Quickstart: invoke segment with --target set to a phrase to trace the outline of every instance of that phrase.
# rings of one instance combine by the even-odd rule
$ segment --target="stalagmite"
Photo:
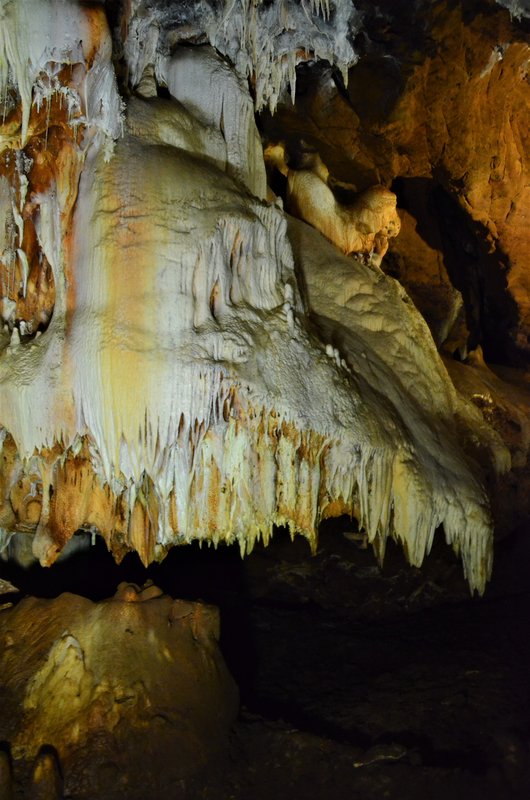
[[[9,741],[15,761],[14,778],[28,800],[60,800],[64,797],[145,800],[147,786],[159,797],[176,795],[174,787],[205,767],[213,757],[226,753],[228,732],[237,712],[238,692],[219,651],[219,615],[217,609],[203,604],[173,599],[153,585],[120,584],[114,597],[95,603],[67,592],[54,599],[25,598],[14,608],[0,613],[0,672],[2,676],[3,704],[0,720],[0,741]],[[8,756],[0,751],[0,779],[10,777]]]
[[[34,765],[30,790],[29,800],[62,800],[63,796],[60,768],[57,760],[57,756],[51,748],[42,748],[37,757]]]
[[[207,46],[189,52],[169,47],[152,33],[153,16],[131,14],[125,51],[133,87],[140,86],[142,96],[130,98],[124,117],[112,66],[110,38],[101,6],[36,0],[22,5],[3,0],[0,39],[0,95],[10,97],[1,139],[0,233],[6,232],[2,260],[3,314],[10,332],[0,355],[0,418],[4,464],[0,478],[0,519],[5,532],[34,532],[32,549],[43,565],[52,563],[76,531],[100,532],[117,559],[133,548],[145,563],[163,558],[170,546],[193,541],[238,543],[243,554],[260,538],[268,541],[274,525],[285,525],[314,544],[320,519],[344,513],[356,515],[381,558],[389,535],[401,541],[412,564],[420,565],[439,526],[462,559],[471,588],[482,592],[491,568],[491,524],[485,492],[460,446],[455,421],[460,404],[421,317],[395,282],[342,256],[307,226],[290,228],[279,206],[265,202],[264,167],[246,84]],[[325,26],[342,24],[345,4],[312,4]],[[137,49],[140,23],[147,26],[142,55]],[[157,97],[151,81],[165,85],[170,97]],[[190,74],[198,75],[196,91],[189,91]],[[228,39],[218,29],[214,44]],[[258,107],[267,93],[262,88],[256,98]],[[13,257],[13,240],[24,256]],[[471,426],[469,437],[482,434]]]

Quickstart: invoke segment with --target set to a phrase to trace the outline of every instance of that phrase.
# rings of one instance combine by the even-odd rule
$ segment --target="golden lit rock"
[[[35,760],[32,772],[31,783],[28,794],[29,800],[62,800],[63,796],[63,782],[61,777],[60,770],[56,755],[51,748],[42,748]]]
[[[379,266],[388,248],[388,240],[398,235],[401,225],[396,208],[396,195],[382,186],[373,186],[356,195],[352,203],[348,205],[341,204],[336,198],[329,180],[329,171],[317,153],[312,152],[304,153],[302,168],[291,169],[286,159],[284,145],[277,144],[267,146],[264,155],[266,160],[287,177],[287,211],[313,226],[347,255],[353,253],[368,257],[373,265]]]
[[[431,185],[447,195],[449,209],[436,204],[430,213],[445,221],[454,254],[454,273],[449,281],[461,291],[460,282],[468,285],[467,310],[472,350],[481,340],[490,360],[528,360],[529,323],[528,216],[530,207],[529,166],[530,52],[527,31],[491,2],[469,13],[465,3],[424,4],[413,31],[403,31],[399,4],[388,3],[386,30],[378,30],[377,14],[373,14],[374,43],[349,71],[347,85],[339,86],[332,69],[321,69],[294,105],[284,101],[273,117],[265,119],[264,126],[270,140],[306,138],[315,146],[333,175],[362,189],[379,182],[391,187],[396,178],[404,184],[404,205],[417,184]],[[425,263],[425,282],[440,283],[440,275],[433,259]],[[448,305],[446,323],[454,311],[446,296],[442,301]],[[461,214],[461,230],[455,224],[454,209]],[[411,286],[414,295],[416,266],[412,265]],[[418,202],[429,201],[420,188]],[[408,287],[406,264],[402,279]],[[427,313],[433,311],[427,298]],[[421,231],[431,241],[423,225]]]
[[[412,616],[443,599],[461,600],[466,587],[452,556],[457,555],[472,593],[484,593],[497,541],[530,515],[529,376],[492,363],[524,360],[530,335],[528,237],[529,49],[526,23],[518,26],[494,1],[413,3],[403,18],[398,2],[365,0],[0,0],[0,800],[197,800],[198,796],[249,797],[271,764],[262,794],[313,797],[297,785],[297,770],[316,775],[322,766],[337,787],[345,771],[376,794],[399,759],[399,774],[501,785],[527,758],[523,709],[490,735],[489,695],[501,696],[510,673],[497,659],[497,579],[491,603],[452,607],[445,622],[462,644],[460,671],[434,648],[438,615]],[[326,722],[326,736],[290,729],[297,719],[313,723],[311,703],[292,697],[288,670],[270,693],[286,722],[270,718],[255,739],[246,715],[268,704],[267,659],[308,678],[328,701],[342,681],[357,692],[340,698]],[[230,547],[204,554],[197,545],[235,545],[244,557],[281,527],[308,540],[314,559],[281,542],[242,565]],[[233,730],[239,696],[220,652],[221,612],[163,591],[218,599],[228,621],[221,644],[240,681],[245,707]],[[477,746],[453,712],[455,696],[477,711]],[[242,771],[212,785],[238,759],[244,730],[255,753]],[[377,628],[377,647],[363,646],[360,626],[392,614]],[[435,699],[444,711],[432,724],[431,665],[441,672]],[[429,688],[417,705],[398,693],[405,679],[409,687]],[[365,683],[355,681],[358,665],[382,664]],[[520,620],[511,620],[498,640],[517,642]],[[60,593],[67,585],[101,601]],[[397,607],[408,612],[403,624],[393,615]]]
[[[218,650],[219,622],[217,610],[197,603],[172,600],[151,585],[142,588],[122,584],[114,598],[97,603],[66,593],[53,600],[24,599],[15,608],[0,612],[0,671],[3,688],[3,707],[0,722],[0,739],[9,741],[21,775],[24,764],[31,765],[31,789],[26,796],[46,800],[62,797],[60,785],[64,780],[64,794],[78,798],[123,797],[143,799],[145,785],[167,790],[193,775],[225,750],[228,731],[237,710],[237,691]],[[6,763],[2,773],[8,775]]]

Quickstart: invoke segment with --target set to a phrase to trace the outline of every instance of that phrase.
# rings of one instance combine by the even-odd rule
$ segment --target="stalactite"
[[[335,513],[355,514],[381,558],[389,535],[402,543],[412,564],[420,565],[439,526],[462,559],[471,588],[483,591],[491,566],[491,524],[486,496],[458,444],[454,418],[460,412],[456,395],[423,321],[399,286],[379,272],[343,256],[316,231],[290,226],[279,206],[265,202],[264,168],[247,87],[209,48],[156,54],[157,43],[145,45],[155,60],[155,73],[174,99],[147,96],[131,99],[124,120],[111,60],[110,37],[101,12],[78,4],[31,1],[27,6],[3,4],[9,14],[0,34],[0,93],[13,92],[20,98],[18,129],[14,110],[8,116],[0,190],[0,232],[6,231],[3,252],[21,251],[16,262],[3,258],[3,287],[13,281],[13,269],[24,290],[46,263],[54,279],[54,307],[40,336],[27,334],[29,321],[13,315],[11,288],[3,298],[11,335],[0,354],[0,416],[4,453],[0,520],[6,536],[20,527],[34,531],[33,553],[49,565],[77,530],[98,531],[118,559],[134,548],[145,563],[163,558],[170,545],[193,541],[237,542],[244,555],[279,524],[305,536],[314,548],[320,520]],[[296,8],[336,26],[343,4],[315,3]],[[286,75],[268,54],[261,66],[273,98]],[[288,14],[285,5],[250,4],[250,25],[262,25],[262,14]],[[128,59],[140,82],[146,66],[132,49],[130,25]],[[6,157],[25,148],[34,153],[32,163]],[[189,64],[199,77],[194,92],[187,89]],[[50,9],[65,16],[55,28],[48,19]],[[240,30],[258,53],[259,36]],[[87,38],[71,42],[71,31],[83,29]],[[310,294],[302,297],[299,280]]]

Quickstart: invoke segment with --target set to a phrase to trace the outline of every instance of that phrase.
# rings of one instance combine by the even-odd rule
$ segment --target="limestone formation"
[[[527,0],[417,0],[406,7],[394,0],[0,0],[0,773],[0,800],[194,800],[204,794],[241,743],[231,736],[239,695],[220,651],[220,611],[207,603],[172,599],[153,583],[129,578],[100,603],[69,593],[50,599],[22,596],[61,574],[78,581],[72,554],[85,572],[76,587],[100,597],[107,578],[87,568],[87,553],[108,555],[138,574],[176,549],[164,566],[151,568],[166,590],[176,588],[196,545],[235,545],[245,556],[282,526],[317,550],[320,523],[330,518],[349,518],[314,562],[326,563],[315,580],[326,591],[307,590],[306,561],[260,566],[282,604],[296,590],[311,622],[300,657],[311,662],[315,602],[327,627],[333,602],[341,602],[340,627],[327,631],[340,648],[345,621],[385,614],[394,598],[408,611],[466,591],[445,550],[434,580],[410,569],[405,593],[393,588],[383,604],[372,599],[394,582],[375,563],[396,541],[413,567],[421,567],[437,536],[459,557],[471,592],[484,593],[492,568],[494,543],[530,517],[530,377],[522,372],[530,351],[530,274],[528,240],[530,208],[530,46]],[[383,764],[373,790],[392,787],[385,770],[418,767],[423,776],[470,772],[463,763],[482,766],[482,751],[471,741],[453,751],[451,724],[426,737],[423,724],[390,727],[375,711],[362,731],[348,711],[338,727],[348,739],[341,756],[362,781]],[[279,641],[277,609],[256,583],[243,595],[228,553],[216,554],[236,631],[247,601],[258,599],[273,641]],[[304,733],[290,728],[312,708],[303,701],[263,762],[275,765],[278,742],[292,738],[281,763],[317,751],[336,785],[341,777],[326,736],[301,749]],[[488,736],[488,708],[479,714],[487,783],[497,786],[496,736]],[[357,716],[373,702],[372,685],[386,702],[385,655],[379,675],[358,689]],[[527,755],[519,733],[509,732],[502,758],[515,771]],[[468,647],[460,666],[465,699],[477,676],[475,653]],[[245,675],[244,691],[266,705],[262,676]],[[474,710],[509,671],[503,668],[466,706]],[[413,675],[407,648],[390,660],[407,680]],[[347,683],[372,649],[360,650],[360,661],[345,659]],[[250,644],[243,634],[229,652],[238,657]],[[245,796],[244,779],[224,794]],[[450,622],[462,620],[461,607],[451,609]],[[491,620],[489,603],[475,617]],[[520,624],[504,632],[516,642]],[[295,606],[281,617],[301,619]]]
[[[278,102],[288,91],[294,99],[296,88],[296,68],[300,63],[324,59],[338,68],[346,80],[348,68],[358,59],[351,40],[360,26],[361,14],[349,0],[305,0],[295,3],[284,0],[266,3],[261,0],[224,0],[220,4],[199,0],[184,5],[146,0],[132,0],[123,6],[121,23],[130,82],[136,88],[150,67],[157,74],[160,60],[177,43],[208,42],[233,64],[240,78],[251,81],[257,110],[266,107],[274,111]]]
[[[0,359],[0,416],[3,465],[0,475],[0,518],[5,538],[15,532],[32,536],[32,553],[44,566],[53,562],[76,531],[102,536],[117,559],[136,549],[144,563],[162,559],[172,545],[193,541],[237,543],[245,554],[259,537],[267,541],[276,525],[286,525],[315,544],[319,523],[325,517],[346,513],[356,516],[381,558],[389,535],[402,543],[412,563],[420,565],[439,526],[462,560],[471,587],[482,592],[491,568],[492,525],[485,490],[471,456],[480,441],[497,471],[507,469],[507,452],[475,410],[458,398],[421,317],[396,282],[339,253],[318,234],[291,227],[277,204],[265,202],[265,170],[244,71],[237,73],[204,43],[214,35],[209,28],[192,52],[178,44],[189,30],[155,3],[149,13],[134,15],[142,3],[130,3],[124,52],[132,91],[138,85],[140,97],[119,98],[113,64],[111,37],[102,6],[41,0],[22,5],[2,0],[0,88],[5,100],[0,171],[0,207],[2,307],[6,327]],[[378,186],[360,194],[349,210],[335,201],[322,161],[311,170],[292,171],[290,197],[317,216],[310,220],[345,252],[384,254],[388,239],[400,229],[393,193]],[[338,24],[344,4],[338,3],[329,24]]]
[[[304,164],[301,169],[291,169],[286,159],[284,145],[276,144],[266,148],[264,158],[287,177],[286,207],[289,212],[316,228],[345,254],[355,253],[367,257],[372,265],[379,266],[388,248],[388,240],[398,235],[401,223],[396,208],[397,199],[394,193],[381,186],[373,186],[358,194],[349,206],[337,201],[329,180],[329,171],[318,153],[304,153]]]
[[[85,800],[96,798],[145,800],[147,786],[156,797],[177,796],[180,785],[226,751],[228,732],[237,711],[237,691],[218,650],[219,626],[218,610],[201,604],[173,600],[152,586],[122,585],[114,598],[97,603],[66,593],[53,600],[24,599],[14,609],[0,611],[0,673],[2,677],[2,713],[0,717],[0,740],[10,742],[16,769],[17,786],[22,786],[23,796],[36,800],[58,800],[64,796]],[[10,776],[8,760],[2,752],[0,778],[7,786]]]
[[[44,747],[39,752],[35,760],[32,772],[31,782],[28,794],[29,800],[63,800],[63,783],[56,754],[53,749]]]
[[[6,594],[17,593],[18,590],[11,582],[4,579],[0,579],[0,595]]]
[[[280,105],[275,115],[264,120],[265,133],[272,139],[307,137],[314,143],[331,172],[361,189],[380,181],[398,193],[403,208],[414,216],[423,246],[442,252],[449,277],[441,276],[436,258],[425,260],[423,285],[438,285],[439,310],[430,292],[417,286],[417,251],[404,250],[405,240],[396,239],[396,250],[402,258],[397,274],[433,323],[437,338],[455,314],[450,295],[455,288],[464,298],[470,350],[481,344],[489,361],[528,365],[530,325],[528,239],[530,123],[529,40],[527,25],[516,22],[525,4],[504,0],[514,16],[492,3],[422,3],[412,8],[406,32],[403,28],[403,12],[399,3],[386,2],[380,14],[366,4],[365,51],[349,72],[347,85],[341,85],[332,69],[316,68],[294,107],[289,101]]]

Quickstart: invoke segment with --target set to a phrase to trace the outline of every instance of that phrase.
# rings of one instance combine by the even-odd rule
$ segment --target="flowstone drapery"
[[[471,588],[483,591],[491,566],[491,522],[485,493],[459,443],[461,432],[494,448],[499,468],[505,464],[505,452],[457,397],[421,317],[395,281],[342,255],[319,234],[298,223],[290,233],[280,205],[267,202],[263,158],[244,73],[238,75],[206,44],[180,47],[178,18],[157,39],[146,38],[142,63],[130,36],[138,34],[133,13],[123,47],[138,94],[121,101],[114,73],[110,35],[101,5],[42,0],[19,4],[3,0],[0,39],[0,93],[5,102],[1,132],[0,209],[2,312],[6,326],[0,356],[0,417],[4,462],[0,479],[0,522],[5,540],[18,531],[35,531],[33,551],[43,564],[50,564],[77,529],[100,533],[118,559],[134,548],[145,563],[163,558],[170,546],[190,541],[237,542],[245,554],[278,523],[314,543],[321,518],[344,513],[355,514],[381,556],[388,535],[402,542],[412,564],[421,564],[438,525],[461,557]],[[339,19],[343,4],[336,5],[329,24]]]

